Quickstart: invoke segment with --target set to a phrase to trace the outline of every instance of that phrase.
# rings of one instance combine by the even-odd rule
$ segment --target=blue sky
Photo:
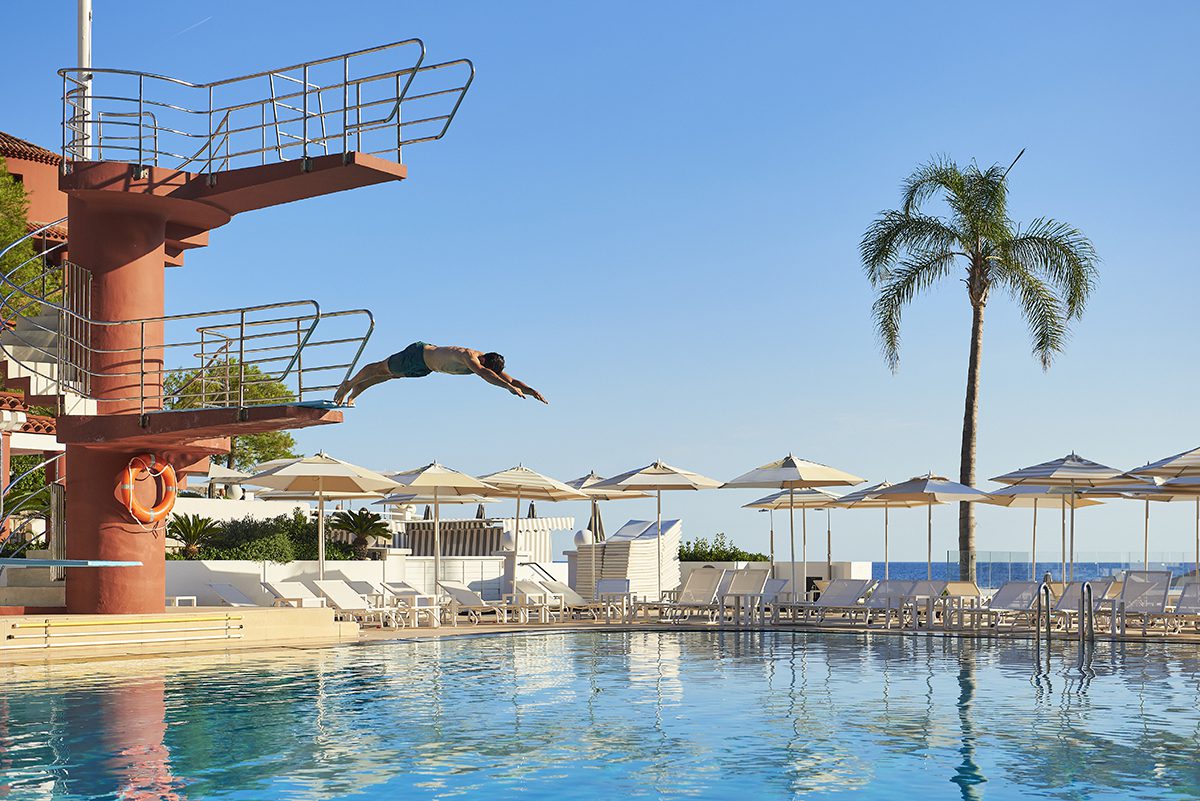
[[[298,443],[378,468],[406,468],[435,459],[468,472],[491,472],[520,462],[560,478],[619,472],[659,458],[724,480],[790,452],[878,480],[957,471],[969,314],[962,285],[949,280],[906,314],[900,372],[892,376],[879,354],[869,317],[872,295],[857,259],[857,241],[875,213],[897,203],[899,182],[931,155],[1005,163],[1027,148],[1012,176],[1010,210],[1018,221],[1046,214],[1069,221],[1092,237],[1103,260],[1101,283],[1067,350],[1048,373],[1032,358],[1023,323],[1008,299],[996,295],[987,310],[978,471],[981,479],[1070,452],[1125,468],[1198,445],[1194,402],[1200,387],[1192,349],[1198,277],[1193,237],[1198,179],[1195,39],[1200,9],[1191,3],[824,3],[357,3],[336,14],[328,4],[96,2],[95,63],[208,81],[416,36],[425,39],[432,59],[471,57],[479,75],[448,137],[408,150],[409,180],[245,215],[219,231],[167,279],[170,312],[313,296],[326,308],[367,305],[379,319],[371,355],[382,357],[416,339],[502,351],[512,373],[545,392],[551,406],[519,401],[478,381],[440,376],[377,387],[339,427],[300,433]],[[74,2],[56,1],[9,8],[10,26],[40,35],[9,38],[0,56],[3,129],[54,147],[60,141],[57,68],[74,62]],[[766,516],[738,509],[753,493],[726,491],[667,496],[666,512],[684,518],[686,537],[726,531],[747,548],[766,549]],[[1118,501],[1080,514],[1080,549],[1140,551],[1141,505]],[[835,513],[835,558],[870,558],[880,551],[878,512]],[[980,512],[980,549],[1026,549],[1029,512],[988,509]],[[1156,505],[1154,550],[1191,551],[1192,505]],[[924,511],[893,515],[893,557],[924,558]],[[956,508],[934,510],[938,549],[954,547]],[[610,528],[626,517],[653,515],[652,502],[626,502],[606,509]]]

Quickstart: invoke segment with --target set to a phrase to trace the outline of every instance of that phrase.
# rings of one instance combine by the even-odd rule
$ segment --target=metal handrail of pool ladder
[[[1084,581],[1080,588],[1079,639],[1080,645],[1084,647],[1094,643],[1095,636],[1093,598],[1093,591],[1090,581]]]
[[[1048,675],[1050,670],[1051,615],[1052,611],[1052,595],[1050,585],[1050,577],[1047,573],[1038,589],[1036,618],[1034,628],[1037,648],[1035,661],[1039,671],[1043,670],[1041,655],[1041,645],[1044,638],[1045,646],[1045,656],[1044,675]]]

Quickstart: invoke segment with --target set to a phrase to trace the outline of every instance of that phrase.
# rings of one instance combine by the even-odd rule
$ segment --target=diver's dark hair
[[[487,352],[481,358],[481,362],[483,366],[497,373],[503,372],[505,365],[505,360],[503,356],[496,352]]]

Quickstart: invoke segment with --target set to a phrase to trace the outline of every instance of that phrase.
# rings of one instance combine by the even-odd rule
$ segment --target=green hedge
[[[198,560],[242,560],[284,563],[299,560],[315,560],[317,556],[317,523],[299,511],[291,516],[281,516],[269,519],[244,518],[225,522],[219,531],[200,544]],[[327,527],[326,546],[326,558],[332,560],[350,560],[353,556],[349,545],[329,540]],[[168,558],[183,559],[182,554],[173,554]]]
[[[679,555],[680,561],[708,562],[747,561],[769,561],[769,556],[759,553],[753,553],[743,550],[732,543],[724,533],[717,533],[711,543],[706,539],[701,537],[691,541],[686,541],[680,546]]]

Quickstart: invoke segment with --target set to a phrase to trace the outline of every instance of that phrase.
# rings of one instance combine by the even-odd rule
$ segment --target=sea
[[[1009,580],[1031,580],[1030,566],[1028,562],[981,562],[977,562],[977,582],[982,588],[997,588]],[[1074,566],[1073,579],[1079,581],[1118,575],[1128,569],[1143,569],[1142,563],[1116,562],[1089,562],[1079,561]],[[927,578],[927,562],[891,561],[886,575],[893,580],[922,580]],[[935,561],[932,565],[932,579],[937,580],[959,580],[959,564]],[[1148,565],[1150,570],[1167,570],[1177,577],[1194,572],[1194,564],[1181,562],[1152,562]],[[1038,562],[1036,573],[1032,576],[1032,580],[1042,580],[1047,572],[1053,581],[1062,581],[1062,562]],[[873,562],[873,578],[880,579],[885,578],[885,562]]]

